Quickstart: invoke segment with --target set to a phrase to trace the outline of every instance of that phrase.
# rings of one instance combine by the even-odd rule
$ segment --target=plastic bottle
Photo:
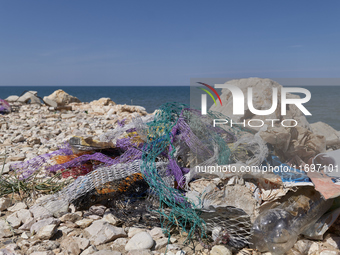
[[[269,251],[273,254],[283,254],[293,247],[299,235],[304,231],[310,227],[331,207],[333,200],[324,200],[316,190],[307,188],[303,188],[300,192],[301,194],[292,196],[286,201],[277,207],[260,214],[255,220],[253,226],[253,237],[252,242],[255,247],[261,252]]]

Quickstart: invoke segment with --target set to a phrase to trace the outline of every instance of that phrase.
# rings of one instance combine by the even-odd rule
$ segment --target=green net
[[[189,202],[184,193],[179,187],[183,187],[184,174],[190,170],[190,165],[200,165],[217,164],[224,165],[228,164],[231,153],[227,143],[235,142],[235,135],[231,132],[221,128],[213,127],[212,122],[213,118],[222,117],[212,113],[202,116],[199,111],[191,109],[186,105],[177,103],[166,103],[157,112],[153,121],[148,123],[148,133],[145,145],[143,151],[141,170],[150,187],[159,198],[160,205],[158,212],[161,217],[162,226],[168,233],[173,225],[188,233],[189,240],[195,232],[204,233],[206,229],[204,220],[199,216],[200,212]],[[170,161],[169,165],[176,180],[174,187],[167,185],[159,175],[156,166],[156,162],[165,160],[166,157]],[[173,170],[178,168],[178,172]]]

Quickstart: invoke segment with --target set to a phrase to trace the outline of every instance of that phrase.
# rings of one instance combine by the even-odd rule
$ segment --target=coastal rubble
[[[340,254],[339,224],[339,197],[333,189],[332,198],[321,182],[301,169],[295,167],[311,163],[318,154],[339,150],[339,132],[322,122],[310,124],[293,108],[289,114],[292,118],[301,120],[302,125],[294,128],[273,127],[254,131],[212,128],[208,123],[210,116],[202,117],[197,111],[178,104],[169,104],[152,114],[148,114],[142,106],[117,105],[109,98],[104,98],[88,103],[76,102],[59,91],[51,100],[64,108],[57,109],[52,102],[48,105],[11,101],[11,106],[17,106],[13,112],[0,116],[0,149],[2,168],[0,176],[1,185],[0,210],[0,254],[213,254],[270,254],[268,243],[284,247],[283,251],[271,250],[272,254]],[[264,174],[227,172],[223,173],[207,172],[196,173],[189,162],[198,162],[202,167],[218,161],[239,170],[243,167],[266,167],[283,166],[290,170],[286,173],[270,172]],[[266,217],[279,209],[289,223],[279,226],[286,228],[292,238],[286,240],[284,235],[267,234],[277,228],[276,221],[267,221]],[[244,90],[252,84],[256,87],[262,83],[268,88],[281,86],[269,80],[251,79],[236,81]],[[260,94],[254,98],[255,108],[268,103]],[[148,165],[151,156],[159,149],[158,157],[153,158],[152,165]],[[229,100],[226,91],[222,91],[222,98]],[[198,131],[206,138],[201,140],[196,135]],[[337,185],[338,179],[326,177]],[[259,233],[254,237],[254,229],[257,225]],[[259,242],[267,242],[262,251]],[[298,218],[293,225],[289,217]],[[299,221],[308,222],[300,227]],[[170,108],[170,115],[163,113]]]

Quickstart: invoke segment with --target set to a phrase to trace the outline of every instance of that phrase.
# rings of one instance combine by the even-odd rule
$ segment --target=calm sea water
[[[61,89],[69,94],[74,96],[83,102],[89,102],[104,97],[109,97],[113,101],[118,104],[140,105],[146,108],[147,112],[152,112],[160,107],[163,103],[170,102],[180,102],[190,105],[190,86],[14,86],[11,87],[0,87],[0,98],[6,98],[10,95],[19,95],[25,91],[30,90],[37,91],[40,97],[48,96],[56,90]]]
[[[46,86],[4,86],[0,88],[0,98],[6,98],[10,95],[19,95],[27,90],[31,90],[38,91],[38,96],[43,97],[49,95],[58,89],[61,89],[85,102],[89,102],[104,97],[108,97],[118,104],[127,104],[140,105],[146,108],[147,112],[152,112],[158,108],[164,103],[169,102],[180,102],[190,105],[190,86],[101,86]],[[312,96],[310,101],[304,105],[313,114],[307,118],[310,123],[321,121],[327,123],[336,129],[340,131],[340,87],[336,86],[307,86],[306,88],[310,91]]]

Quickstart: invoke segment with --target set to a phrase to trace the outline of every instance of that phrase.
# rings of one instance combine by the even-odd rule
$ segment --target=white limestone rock
[[[109,242],[121,237],[125,237],[126,235],[125,231],[121,228],[116,227],[107,222],[102,220],[99,220],[94,222],[93,221],[92,225],[85,229],[85,230],[90,236],[90,241],[95,245],[99,245],[104,243]]]
[[[78,244],[74,239],[73,237],[66,237],[61,243],[61,248],[62,246],[63,250],[67,252],[67,254],[71,254],[78,255],[81,253],[81,250]]]
[[[298,241],[294,244],[294,249],[295,249],[301,253],[302,254],[303,254],[307,253],[313,243],[312,241],[303,239]]]
[[[145,232],[147,230],[145,229],[133,227],[130,227],[128,231],[128,237],[130,238],[134,236],[136,234],[141,232]]]
[[[41,230],[40,229],[47,225],[54,225],[59,226],[60,222],[60,220],[52,217],[49,218],[40,220],[31,225],[30,231],[32,234],[37,233]]]
[[[326,144],[327,146],[331,146],[340,145],[340,132],[336,130],[329,125],[325,123],[321,122],[311,123],[310,125],[312,132],[317,135],[324,136],[326,139]]]
[[[57,224],[49,224],[51,225],[46,225],[40,228],[36,236],[40,239],[50,239],[57,231]]]
[[[153,228],[152,230],[148,231],[152,238],[155,240],[163,238],[165,238],[165,236],[162,229],[163,228],[157,227]]]
[[[70,95],[64,91],[60,89],[55,91],[51,94],[52,95],[47,96],[47,98],[57,103],[59,107],[60,106],[64,106],[71,103],[75,102],[76,103],[80,103],[80,101],[79,99],[75,97]]]
[[[18,228],[21,224],[21,222],[19,218],[18,220],[17,213],[15,212],[13,213],[6,218],[8,219],[6,219],[13,228]]]
[[[337,249],[340,249],[340,237],[338,236],[331,235],[333,236],[329,236],[325,241],[333,247]]]
[[[214,246],[213,246],[210,252],[210,255],[232,255],[232,251],[230,250],[226,247],[222,245],[216,245]]]
[[[65,214],[59,218],[61,222],[75,222],[80,220],[83,218],[79,215],[74,213],[67,213]]]
[[[127,251],[136,250],[149,249],[154,246],[154,241],[149,233],[145,232],[142,232],[135,234],[128,242],[125,246],[125,250]]]
[[[101,98],[97,100],[95,100],[89,103],[89,106],[112,106],[117,104],[114,102],[109,98]]]
[[[19,135],[13,138],[12,141],[12,142],[17,143],[25,141],[25,139],[23,135],[21,134],[19,134]]]
[[[116,249],[117,247],[124,246],[127,244],[128,240],[127,238],[118,238],[112,243],[111,247],[112,249]]]
[[[13,201],[9,198],[2,197],[1,199],[0,197],[0,212],[6,210],[9,206],[10,208],[10,206],[12,202]]]
[[[23,221],[23,225],[19,227],[19,230],[23,230],[28,231],[30,230],[32,226],[36,221],[34,218],[29,218],[31,219],[26,219],[24,223]]]
[[[15,212],[20,210],[28,208],[27,207],[27,205],[26,204],[22,202],[19,202],[14,205],[6,209],[11,212]]]
[[[83,220],[76,221],[75,224],[81,228],[85,228],[91,225],[94,220],[92,219],[81,219]]]
[[[16,212],[18,219],[22,222],[20,223],[25,223],[31,220],[32,219],[33,219],[31,212],[27,209],[21,209]]]
[[[311,255],[319,255],[319,252],[320,248],[318,243],[317,242],[313,242],[308,250],[308,253],[306,254]]]
[[[104,220],[108,222],[114,226],[115,226],[121,223],[121,221],[113,214],[109,212],[108,212],[104,214],[103,219]]]
[[[57,102],[56,102],[48,97],[46,95],[43,99],[43,100],[45,103],[46,104],[51,107],[56,108],[58,106]]]
[[[53,216],[53,213],[52,213],[48,210],[42,206],[34,206],[29,209],[30,211],[33,215],[33,217],[37,220],[49,218]]]
[[[88,239],[79,237],[73,237],[73,239],[78,245],[81,250],[85,250],[88,246],[89,248],[90,242]]]
[[[14,102],[18,100],[19,98],[20,97],[16,95],[12,95],[8,97],[5,99],[7,102]]]
[[[0,173],[5,174],[9,173],[10,169],[10,167],[11,163],[6,163],[2,168],[2,164],[0,167]],[[0,207],[1,208],[1,205]],[[1,212],[1,209],[0,210]]]
[[[29,91],[27,92],[19,98],[18,98],[17,102],[23,103],[38,104],[40,105],[41,104],[40,100],[37,96],[37,91]]]
[[[98,251],[94,246],[91,246],[89,247],[83,251],[80,255],[86,255],[93,254]]]
[[[164,247],[168,244],[168,239],[166,238],[160,238],[162,239],[158,239],[154,242],[156,242],[155,249],[156,250],[158,250]]]

